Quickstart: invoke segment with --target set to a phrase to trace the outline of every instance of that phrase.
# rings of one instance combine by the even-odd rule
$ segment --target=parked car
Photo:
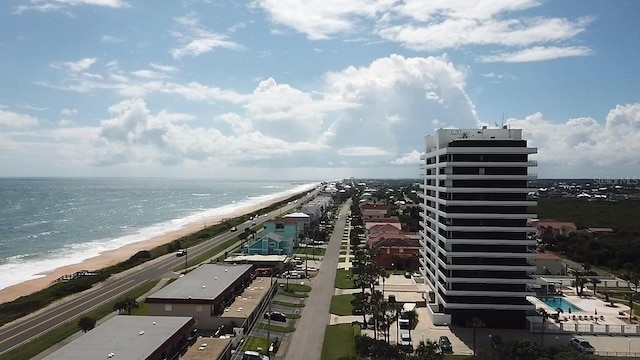
[[[269,318],[273,321],[286,322],[286,315],[280,312],[274,312],[267,312],[264,314],[264,318],[266,319],[270,319]]]
[[[404,277],[408,279],[411,279],[412,277],[412,273],[408,271],[406,273],[405,271]]]
[[[355,305],[352,310],[352,315],[362,315],[363,313],[363,308],[358,306],[359,307],[355,307]]]
[[[176,257],[181,257],[186,255],[187,254],[187,250],[185,249],[179,249],[176,253]]]
[[[448,337],[446,336],[440,336],[438,341],[438,345],[441,351],[444,352],[452,352],[452,345]]]
[[[491,346],[494,350],[499,348],[504,344],[500,335],[490,335],[491,342]]]
[[[233,232],[237,231],[237,227],[233,226],[235,227],[231,227],[230,231]]]
[[[242,360],[269,360],[269,357],[266,355],[261,355],[260,353],[253,351],[245,351],[243,355]]]
[[[593,346],[586,340],[583,338],[577,337],[573,337],[569,342],[570,345],[580,352],[588,354],[594,354],[595,350]]]
[[[402,331],[400,334],[400,346],[402,350],[406,352],[411,353],[413,352],[413,346],[411,337],[409,332],[407,331]]]

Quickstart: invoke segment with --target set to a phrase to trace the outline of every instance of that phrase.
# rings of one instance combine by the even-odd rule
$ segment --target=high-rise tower
[[[535,229],[528,226],[528,220],[536,217],[535,211],[536,201],[528,200],[529,182],[537,177],[527,171],[538,164],[528,156],[537,152],[536,148],[527,147],[527,141],[522,139],[522,129],[440,129],[435,136],[426,136],[426,152],[423,158],[424,175],[422,213],[421,271],[427,284],[432,288],[428,301],[433,322],[437,324],[451,323],[464,326],[474,317],[480,318],[487,326],[516,328],[525,327],[525,314],[536,309],[525,297],[534,294],[529,287],[534,283],[536,241],[529,236]]]

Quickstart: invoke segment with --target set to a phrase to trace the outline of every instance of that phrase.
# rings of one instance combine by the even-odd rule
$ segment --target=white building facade
[[[426,136],[426,151],[423,157],[424,181],[422,185],[422,204],[420,267],[425,283],[432,288],[427,300],[429,312],[435,324],[453,324],[467,326],[472,318],[480,318],[488,327],[525,328],[527,313],[536,309],[525,297],[535,294],[528,287],[536,282],[532,277],[536,270],[535,259],[536,240],[528,240],[528,235],[536,230],[527,225],[528,220],[536,217],[535,210],[537,203],[528,199],[527,194],[532,190],[528,183],[537,176],[528,172],[529,168],[538,165],[528,157],[537,152],[536,148],[528,147],[520,129],[440,129],[435,136]]]

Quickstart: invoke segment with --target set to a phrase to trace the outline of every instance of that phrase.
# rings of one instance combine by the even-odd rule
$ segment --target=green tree
[[[516,339],[508,343],[507,343],[503,350],[504,357],[507,359],[518,360],[527,360],[532,359],[539,360],[547,358],[545,354],[544,349],[541,345],[527,339]]]
[[[481,319],[477,317],[473,317],[472,319],[467,322],[467,327],[471,327],[473,330],[473,354],[475,358],[476,356],[476,343],[477,329],[480,328],[485,327],[485,324],[482,319]]]
[[[440,351],[436,342],[429,340],[425,341],[421,341],[418,345],[415,350],[415,355],[409,358],[411,360],[440,360],[444,359],[444,354]]]
[[[597,284],[601,283],[601,280],[595,277],[592,277],[587,281],[593,285],[593,289],[594,297],[597,297]]]
[[[95,328],[96,323],[96,319],[92,318],[93,317],[84,316],[78,320],[78,327],[85,333]]]

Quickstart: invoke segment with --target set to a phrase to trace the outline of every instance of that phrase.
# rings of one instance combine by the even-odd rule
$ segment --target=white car
[[[583,338],[577,337],[573,337],[569,342],[570,345],[580,352],[588,354],[594,354],[595,350],[591,344],[586,340]]]
[[[255,351],[245,351],[243,355],[242,360],[269,360],[268,356],[264,355],[262,355],[259,353]]]
[[[400,346],[405,352],[412,353],[413,351],[413,346],[411,337],[409,332],[407,331],[402,331],[400,334]]]

